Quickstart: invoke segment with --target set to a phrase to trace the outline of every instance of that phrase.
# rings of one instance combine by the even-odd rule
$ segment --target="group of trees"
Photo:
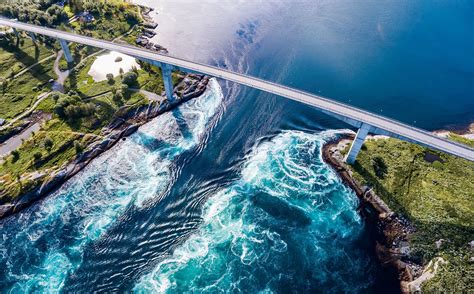
[[[21,21],[46,26],[55,26],[68,19],[68,17],[63,8],[55,4],[53,0],[41,0],[39,1],[8,1],[5,3],[0,4],[0,14],[9,18],[16,18]]]
[[[95,113],[95,105],[91,103],[86,103],[82,102],[80,97],[76,95],[66,96],[61,98],[55,99],[56,103],[54,109],[55,113],[61,118],[67,120],[71,120],[89,116]]]

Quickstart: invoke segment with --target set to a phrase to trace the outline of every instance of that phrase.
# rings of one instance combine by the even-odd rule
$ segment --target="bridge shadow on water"
[[[175,145],[138,130],[135,136],[130,137],[132,142],[145,148],[149,151],[154,153],[158,152],[162,158],[171,158],[174,150],[177,146]],[[188,123],[179,108],[176,108],[170,112],[175,120],[182,137],[185,140],[189,140],[193,138],[193,134],[190,129]]]

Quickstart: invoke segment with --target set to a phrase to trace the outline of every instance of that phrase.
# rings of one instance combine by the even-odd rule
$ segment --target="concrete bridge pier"
[[[73,59],[70,51],[68,45],[67,41],[66,41],[62,39],[58,39],[59,42],[61,46],[65,58],[68,63],[72,63],[73,61]]]
[[[171,102],[175,99],[174,98],[173,91],[174,93],[172,78],[172,66],[168,64],[164,63],[161,63],[161,66],[160,64],[164,84],[166,95],[168,101]]]
[[[34,33],[32,32],[28,32],[28,34],[34,43],[35,41],[36,43],[36,37]]]
[[[345,161],[350,164],[354,163],[359,152],[361,148],[368,133],[371,129],[371,126],[367,124],[363,123],[360,127],[353,142],[347,155],[346,156]]]

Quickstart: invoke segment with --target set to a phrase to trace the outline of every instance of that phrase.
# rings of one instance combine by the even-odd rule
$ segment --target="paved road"
[[[317,108],[342,119],[354,125],[365,123],[373,126],[376,133],[389,135],[400,138],[452,154],[474,162],[474,149],[438,137],[427,131],[421,130],[399,122],[319,96],[294,89],[253,77],[233,72],[223,69],[157,53],[152,51],[128,45],[116,44],[106,41],[48,28],[23,23],[0,18],[0,25],[8,26],[27,31],[86,45],[118,52],[143,59],[165,63],[175,66],[186,71],[191,71],[223,79],[254,88],[303,103]]]

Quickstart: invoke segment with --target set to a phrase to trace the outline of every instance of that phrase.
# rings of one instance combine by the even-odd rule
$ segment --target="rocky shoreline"
[[[48,179],[40,183],[34,188],[9,204],[0,205],[0,219],[5,218],[26,208],[37,202],[56,190],[67,181],[88,165],[92,160],[111,148],[118,142],[138,130],[139,127],[161,114],[169,111],[189,100],[200,96],[206,91],[209,77],[191,74],[186,76],[182,83],[176,87],[178,91],[176,100],[169,102],[165,100],[163,103],[152,102],[148,105],[133,109],[125,107],[119,110],[114,119],[103,131],[105,138],[89,146],[72,162],[48,176]]]
[[[374,224],[376,228],[376,241],[375,248],[377,258],[382,266],[395,274],[400,283],[400,289],[402,293],[411,293],[409,283],[413,281],[415,277],[421,274],[422,267],[409,259],[408,252],[408,243],[407,238],[414,230],[409,221],[393,212],[369,187],[362,186],[351,176],[351,172],[344,162],[341,152],[347,146],[351,143],[354,138],[354,134],[346,134],[325,143],[323,147],[322,154],[324,161],[334,169],[346,185],[348,186],[356,193],[360,200],[360,205],[358,209],[362,216],[368,221]]]
[[[355,180],[352,176],[350,168],[345,163],[341,152],[350,146],[355,136],[350,133],[345,133],[325,143],[322,149],[322,154],[323,160],[333,168],[345,184],[351,188],[356,194],[360,200],[359,212],[367,221],[375,226],[376,230],[376,240],[375,249],[377,258],[382,266],[392,273],[399,282],[401,293],[418,293],[423,282],[433,277],[439,264],[446,262],[441,258],[432,260],[428,265],[424,266],[420,264],[420,260],[410,256],[410,249],[408,241],[409,235],[415,232],[415,228],[410,221],[394,212],[389,207],[370,187],[363,186]],[[474,122],[460,129],[452,130],[441,130],[432,132],[438,136],[446,138],[452,133],[462,136],[469,139],[474,138]],[[374,139],[384,139],[389,137],[381,136],[370,136]]]

